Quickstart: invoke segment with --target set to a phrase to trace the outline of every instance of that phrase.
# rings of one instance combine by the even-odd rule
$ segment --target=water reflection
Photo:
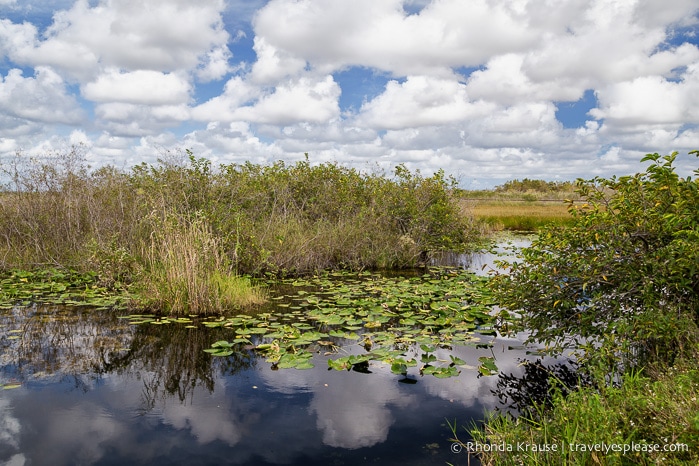
[[[351,371],[328,371],[325,355],[314,355],[315,369],[309,371],[285,370],[272,371],[267,363],[259,364],[255,354],[244,350],[226,358],[213,358],[202,350],[224,336],[225,329],[187,328],[180,325],[127,325],[115,315],[105,311],[34,306],[6,311],[0,320],[2,326],[0,384],[18,383],[21,388],[0,391],[0,461],[16,464],[169,464],[176,462],[243,464],[326,464],[330,461],[347,464],[371,457],[383,464],[430,464],[434,461],[459,464],[448,450],[446,418],[468,419],[481,416],[485,408],[493,408],[496,401],[489,393],[496,382],[494,377],[477,380],[475,369],[463,368],[462,377],[441,380],[431,376],[421,377],[416,370],[407,375],[418,383],[406,384],[383,363],[370,364],[370,375]],[[462,347],[454,349],[455,354],[468,361],[489,354],[491,350]],[[502,360],[502,368],[510,366],[510,358]],[[359,345],[349,351],[363,352]]]
[[[518,250],[530,246],[534,237],[532,234],[509,234],[498,239],[491,247],[485,250],[462,254],[450,253],[443,253],[433,258],[430,265],[439,266],[452,266],[461,267],[478,275],[487,275],[491,274],[499,269],[495,263],[498,260],[505,260],[512,261],[518,259]]]
[[[546,358],[533,361],[525,360],[520,361],[525,372],[516,374],[502,372],[498,378],[497,386],[493,392],[498,398],[505,410],[522,414],[532,417],[537,416],[537,410],[533,409],[534,405],[550,405],[553,400],[554,393],[559,392],[564,396],[573,391],[583,387],[589,387],[593,385],[593,379],[588,373],[581,371],[577,363],[571,360],[562,361]]]
[[[495,356],[499,369],[512,378],[478,377],[476,367],[462,366],[460,377],[441,379],[420,375],[417,367],[408,368],[409,385],[383,363],[369,362],[368,373],[327,370],[327,357],[320,353],[313,355],[314,370],[273,370],[254,353],[243,348],[227,358],[215,358],[204,352],[214,341],[231,338],[228,329],[147,324],[132,327],[109,311],[45,306],[0,310],[0,385],[21,387],[0,391],[0,463],[23,465],[110,464],[350,464],[371,462],[384,465],[467,464],[467,458],[451,453],[446,419],[457,420],[461,426],[482,418],[485,410],[498,407],[497,389],[509,394],[504,386],[515,387],[515,379],[527,371],[519,365],[526,352],[506,350],[522,342],[498,337],[491,348],[460,346],[434,352],[439,359],[448,360],[450,355],[476,362],[480,356]],[[342,350],[357,355],[365,350],[355,343]]]

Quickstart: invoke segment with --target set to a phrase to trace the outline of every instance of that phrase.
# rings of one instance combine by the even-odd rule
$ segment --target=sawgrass
[[[563,201],[505,201],[485,199],[481,200],[463,201],[474,218],[486,224],[493,230],[498,231],[502,230],[521,231],[536,231],[545,225],[552,224],[561,226],[571,224],[572,218],[568,211],[568,204]]]

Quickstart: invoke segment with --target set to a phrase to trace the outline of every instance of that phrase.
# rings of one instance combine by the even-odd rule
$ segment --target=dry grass
[[[464,201],[465,206],[475,218],[487,224],[494,230],[504,230],[535,231],[547,224],[553,223],[563,225],[571,221],[571,217],[568,211],[568,204],[563,201],[539,202],[520,201],[516,202],[512,201],[478,200]]]
[[[264,293],[259,288],[252,286],[248,279],[239,277],[227,270],[225,258],[221,252],[220,241],[213,233],[209,224],[201,219],[167,218],[159,232],[152,235],[150,247],[144,252],[150,271],[146,284],[148,301],[145,305],[174,314],[215,314],[234,307],[256,304],[264,301]]]

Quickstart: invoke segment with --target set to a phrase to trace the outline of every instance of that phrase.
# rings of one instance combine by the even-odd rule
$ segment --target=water
[[[77,308],[35,306],[4,311],[0,323],[0,381],[6,389],[0,391],[0,463],[15,465],[111,465],[132,464],[339,465],[372,464],[388,465],[477,464],[476,459],[452,452],[447,419],[462,426],[481,419],[485,410],[505,408],[491,392],[503,389],[500,377],[478,377],[475,367],[464,367],[459,377],[440,379],[410,371],[407,378],[392,373],[385,363],[370,363],[367,373],[352,371],[329,371],[325,354],[313,355],[313,370],[275,369],[250,350],[217,359],[202,351],[214,342],[230,336],[226,329],[186,328],[181,325],[130,325],[113,313]],[[471,363],[481,356],[495,356],[500,372],[522,374],[519,358],[528,357],[519,340],[496,338],[491,348],[464,346],[435,352],[440,359],[453,355]],[[468,440],[464,430],[460,431],[461,440]]]
[[[445,265],[462,267],[478,275],[488,275],[502,270],[494,263],[498,260],[516,261],[518,256],[517,250],[528,246],[531,244],[533,236],[530,234],[522,234],[520,235],[509,235],[496,242],[491,248],[487,250],[464,254],[459,254],[447,253],[434,259],[431,264],[436,266]]]

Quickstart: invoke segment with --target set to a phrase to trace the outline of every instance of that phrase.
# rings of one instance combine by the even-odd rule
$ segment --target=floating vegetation
[[[70,270],[47,269],[36,272],[15,270],[0,274],[0,309],[10,309],[16,305],[45,304],[58,304],[70,306],[87,306],[99,308],[125,308],[132,297],[123,290],[111,290],[98,285],[97,275],[93,273],[81,273]]]
[[[492,302],[485,285],[486,279],[460,269],[434,268],[421,276],[405,277],[390,277],[368,272],[355,273],[335,272],[302,279],[298,278],[272,282],[273,294],[270,304],[257,313],[203,318],[196,316],[158,316],[150,314],[121,315],[120,319],[131,325],[157,325],[178,324],[191,329],[201,326],[230,330],[230,338],[214,342],[206,351],[214,356],[227,357],[234,353],[255,352],[265,357],[273,369],[309,369],[314,367],[314,355],[326,356],[329,369],[369,372],[370,363],[386,364],[393,373],[405,376],[412,367],[421,375],[431,375],[440,378],[457,376],[463,368],[476,369],[464,361],[447,353],[454,345],[488,347],[489,341],[483,336],[495,335],[490,309]],[[95,275],[69,271],[47,270],[40,272],[13,271],[0,276],[0,306],[5,308],[33,303],[125,309],[130,296],[98,287]],[[491,375],[498,372],[493,358],[481,357],[477,364],[480,375]],[[20,330],[5,328],[4,339],[13,340],[20,337]]]
[[[455,345],[488,346],[481,337],[495,334],[490,308],[492,303],[484,284],[488,280],[460,269],[437,268],[419,277],[390,277],[369,273],[331,273],[304,279],[293,279],[276,282],[279,295],[272,297],[273,307],[267,307],[272,311],[202,320],[201,326],[230,329],[232,338],[215,342],[206,351],[215,356],[227,357],[235,352],[254,351],[264,356],[273,369],[312,369],[314,353],[327,356],[329,369],[368,372],[370,361],[388,364],[392,373],[406,375],[410,367],[418,367],[419,374],[441,378],[457,376],[462,368],[473,368],[459,358],[449,355],[449,359],[440,358],[437,350],[449,350]],[[121,317],[133,324],[156,324],[183,323],[193,325],[194,320],[186,318],[159,317],[136,314]],[[484,375],[498,373],[493,358],[480,358],[479,372]]]

